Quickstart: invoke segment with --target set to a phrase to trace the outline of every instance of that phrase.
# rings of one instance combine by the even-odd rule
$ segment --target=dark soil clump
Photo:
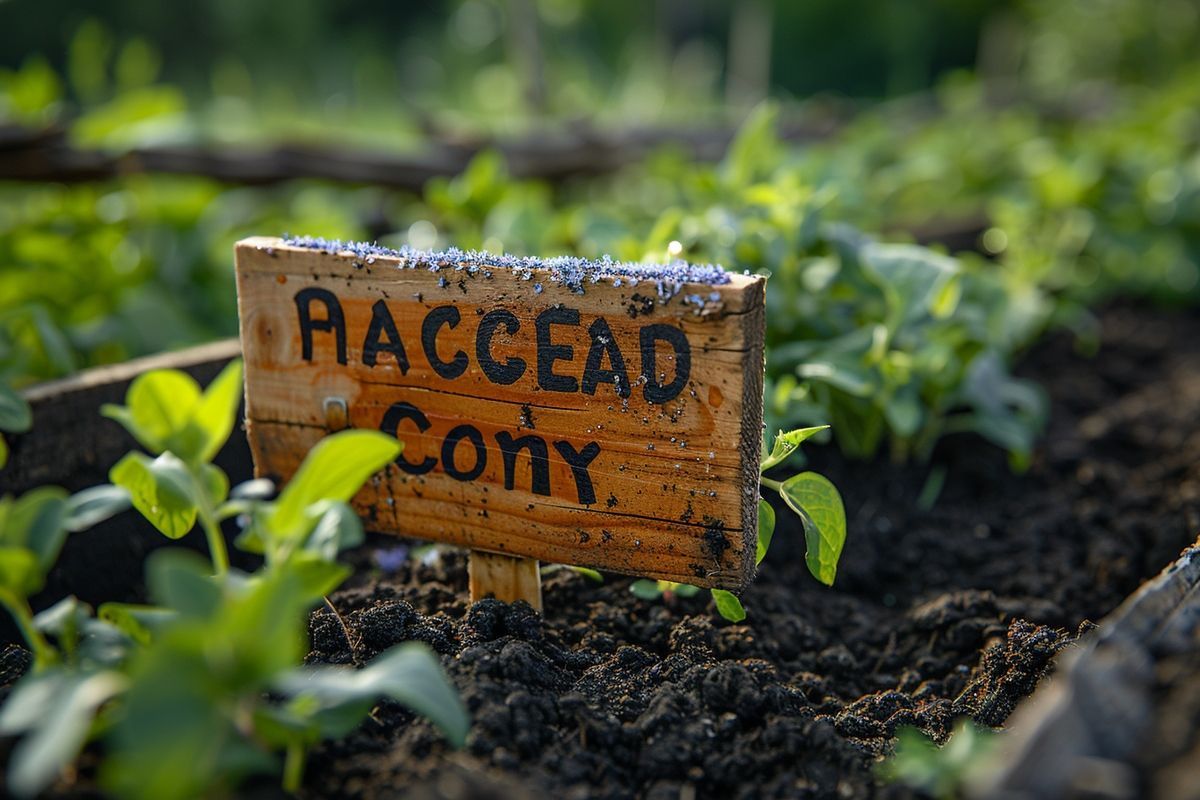
[[[833,479],[846,496],[850,535],[836,589],[825,589],[806,575],[800,527],[782,508],[770,558],[743,599],[751,616],[736,626],[715,618],[706,593],[665,603],[641,602],[628,592],[629,579],[610,576],[603,586],[564,570],[545,581],[545,620],[522,604],[466,603],[465,556],[448,551],[431,561],[409,560],[387,577],[367,568],[332,599],[340,617],[323,608],[312,616],[312,662],[359,663],[402,641],[421,640],[440,653],[475,722],[465,751],[450,752],[429,724],[387,704],[348,739],[319,746],[311,758],[306,792],[313,797],[866,797],[879,793],[873,768],[900,726],[913,726],[942,741],[959,717],[998,727],[1052,666],[1053,657],[1194,539],[1200,524],[1200,348],[1200,318],[1117,308],[1103,315],[1105,339],[1096,358],[1078,356],[1066,336],[1050,341],[1029,355],[1022,372],[1049,388],[1053,411],[1045,443],[1028,472],[1014,475],[1001,453],[968,436],[944,441],[934,460],[948,475],[941,497],[930,512],[916,508],[928,469],[846,462],[820,451],[815,466]],[[356,555],[364,568],[370,565],[370,549]]]

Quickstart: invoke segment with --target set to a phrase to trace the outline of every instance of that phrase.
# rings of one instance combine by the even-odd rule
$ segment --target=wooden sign
[[[681,263],[659,267],[562,258],[538,260],[459,252],[421,253],[318,240],[251,238],[236,247],[241,334],[246,367],[247,427],[258,474],[286,481],[318,438],[345,426],[383,430],[404,441],[404,452],[354,498],[371,528],[485,551],[722,588],[742,588],[754,572],[764,364],[764,279]]]

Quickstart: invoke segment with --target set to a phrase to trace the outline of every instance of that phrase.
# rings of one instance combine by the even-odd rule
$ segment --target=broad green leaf
[[[113,625],[141,645],[149,644],[154,634],[166,625],[179,617],[178,613],[171,609],[146,605],[109,602],[100,605],[97,612],[99,618]]]
[[[125,679],[115,672],[83,673],[55,671],[22,679],[0,713],[0,732],[10,735],[24,734],[13,749],[9,766],[8,787],[17,797],[32,797],[48,787],[78,755],[90,733],[93,719],[100,706],[121,692],[126,686]]]
[[[864,272],[882,291],[888,303],[890,320],[895,326],[927,314],[944,313],[951,302],[954,289],[944,289],[960,271],[958,261],[916,245],[870,243],[861,249],[859,255]]]
[[[17,597],[28,597],[41,589],[45,575],[39,567],[35,553],[23,547],[0,546],[0,588],[8,593]]]
[[[350,567],[328,560],[317,554],[309,551],[302,551],[293,555],[288,561],[286,567],[291,578],[295,580],[298,588],[307,599],[318,599],[333,592],[352,572]]]
[[[657,581],[646,579],[640,579],[633,582],[629,587],[631,592],[637,597],[642,600],[651,601],[659,599],[662,595],[662,591]]]
[[[85,620],[91,617],[91,607],[81,602],[73,595],[62,599],[50,607],[36,614],[33,619],[34,626],[41,632],[52,635],[61,640],[65,637],[76,638]]]
[[[836,576],[837,566],[846,536],[846,521],[843,503],[837,488],[825,477],[813,472],[803,472],[784,481],[779,492],[789,507],[801,516],[804,526],[807,549],[806,562],[812,575],[826,585],[832,585]]]
[[[21,433],[29,430],[32,424],[32,412],[27,402],[14,390],[0,381],[0,430],[15,433]]]
[[[767,554],[772,538],[776,521],[774,509],[768,502],[760,498],[758,505],[756,564],[760,564]]]
[[[470,724],[467,713],[456,691],[447,678],[436,656],[424,645],[410,642],[388,650],[361,670],[327,666],[300,668],[284,676],[277,684],[278,690],[289,695],[315,698],[323,710],[334,710],[347,704],[359,707],[383,697],[394,700],[427,717],[440,728],[450,742],[457,748],[464,743]],[[337,719],[339,727],[322,731],[327,735],[342,735],[348,731],[344,726],[349,720],[330,716],[329,723]]]
[[[361,522],[358,516],[348,504],[341,502],[327,503],[327,509],[321,514],[315,527],[305,543],[304,548],[328,561],[335,561],[339,552],[361,544],[364,540],[364,534]]]
[[[109,477],[112,482],[128,491],[134,506],[162,533],[172,539],[181,538],[191,530],[197,518],[197,500],[194,482],[186,466],[179,458],[168,452],[152,460],[143,454],[132,452],[123,457],[110,471]]]
[[[84,490],[73,495],[67,501],[66,529],[73,533],[88,529],[129,508],[131,504],[129,492],[123,487],[110,484],[105,484]]]
[[[235,359],[229,363],[204,391],[191,416],[191,422],[203,432],[201,448],[196,455],[198,461],[208,462],[216,455],[231,433],[243,392],[243,365],[241,359]]]
[[[127,393],[125,407],[107,405],[102,408],[102,413],[123,424],[142,445],[156,454],[168,449],[172,438],[182,434],[201,395],[200,388],[194,379],[183,371],[163,369],[142,374],[133,381]]]
[[[57,559],[67,534],[66,524],[67,510],[66,491],[57,487],[41,487],[28,491],[12,505],[7,521],[3,541],[13,544],[22,544],[33,553],[43,574],[49,571]],[[9,538],[15,536],[20,539]]]
[[[808,361],[797,366],[796,374],[804,380],[824,383],[855,397],[862,398],[870,397],[877,389],[878,377],[874,372],[867,370],[850,358],[826,358]]]
[[[272,535],[282,538],[306,535],[315,519],[309,507],[323,500],[347,502],[354,496],[368,478],[398,456],[402,445],[394,438],[379,432],[366,430],[347,430],[325,437],[310,451],[296,473],[284,488],[267,523]]]
[[[738,597],[725,590],[717,589],[712,589],[711,594],[720,615],[725,619],[732,622],[740,622],[746,618],[746,612]]]
[[[212,464],[203,463],[198,466],[198,471],[210,508],[220,506],[226,499],[229,492],[229,480],[225,473],[218,467]]]
[[[762,462],[760,466],[760,472],[764,472],[784,462],[805,441],[817,433],[828,428],[828,425],[823,425],[793,430],[786,432],[781,431],[777,433],[770,453]]]
[[[209,618],[220,608],[222,599],[222,587],[211,575],[211,564],[194,552],[174,549],[165,549],[153,553],[147,560],[146,576],[149,594],[154,602],[186,617],[199,618]]]
[[[664,595],[668,592],[676,596],[683,598],[689,598],[694,596],[699,593],[700,587],[677,582],[660,580],[658,583],[660,590]]]

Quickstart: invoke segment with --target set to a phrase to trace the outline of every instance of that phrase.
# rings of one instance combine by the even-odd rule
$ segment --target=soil
[[[545,618],[522,604],[466,603],[466,556],[448,549],[403,557],[395,539],[376,537],[352,555],[357,576],[331,599],[341,618],[322,608],[311,617],[312,662],[360,663],[402,641],[423,640],[439,653],[475,721],[465,749],[451,752],[429,723],[387,703],[347,739],[322,744],[311,753],[304,796],[343,798],[430,797],[707,798],[906,796],[906,789],[879,783],[876,764],[892,747],[897,727],[914,726],[942,742],[960,717],[997,727],[1051,669],[1053,657],[1192,542],[1200,525],[1200,347],[1200,316],[1117,308],[1103,314],[1104,343],[1094,358],[1077,354],[1069,337],[1052,338],[1026,357],[1021,372],[1048,388],[1053,410],[1044,443],[1027,473],[1013,474],[1003,453],[967,435],[942,442],[930,468],[847,462],[829,448],[816,448],[812,467],[830,476],[846,497],[850,535],[835,589],[824,588],[807,575],[799,524],[782,506],[770,555],[743,599],[750,617],[738,625],[717,618],[706,593],[664,602],[641,602],[628,591],[630,579],[611,575],[601,584],[564,569],[544,579]],[[91,573],[75,536],[51,582]],[[916,505],[931,470],[945,469],[946,483],[930,511]],[[1165,693],[1174,684],[1184,710],[1198,707],[1196,681],[1169,683],[1170,663],[1163,663]],[[1184,764],[1197,739],[1177,739],[1172,764]],[[11,655],[0,671],[20,672],[20,655]],[[74,583],[71,589],[92,602],[97,591]]]
[[[966,435],[942,442],[934,462],[948,477],[932,510],[916,507],[929,471],[882,463],[860,465],[819,450],[812,466],[830,476],[846,496],[850,535],[836,588],[822,588],[805,573],[802,532],[783,508],[769,558],[743,599],[751,616],[735,625],[715,617],[706,594],[653,604],[632,597],[626,579],[609,575],[603,586],[571,571],[557,571],[545,581],[545,619],[522,604],[465,603],[466,558],[453,550],[404,561],[384,576],[369,548],[357,552],[359,576],[332,599],[354,640],[327,609],[313,615],[311,662],[358,663],[404,640],[423,640],[439,653],[475,720],[466,749],[449,752],[429,724],[389,705],[349,738],[319,746],[310,762],[306,795],[314,797],[527,797],[863,797],[906,793],[878,782],[875,768],[900,726],[914,726],[942,742],[962,716],[997,727],[1050,670],[1053,657],[1195,539],[1200,526],[1200,349],[1200,317],[1117,308],[1103,314],[1104,342],[1095,358],[1078,355],[1068,337],[1053,338],[1028,356],[1021,372],[1046,386],[1053,408],[1045,443],[1028,472],[1014,475],[1002,453]],[[386,557],[395,540],[375,540]]]

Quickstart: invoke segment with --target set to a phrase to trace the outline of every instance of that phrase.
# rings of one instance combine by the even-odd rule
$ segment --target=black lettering
[[[458,308],[452,305],[434,307],[423,320],[421,335],[423,349],[430,364],[436,373],[443,378],[452,380],[461,376],[467,370],[468,356],[462,351],[457,351],[450,362],[443,361],[437,354],[436,339],[439,329],[444,325],[448,325],[452,329],[456,328],[461,318]]]
[[[520,450],[528,448],[530,455],[531,481],[531,491],[537,495],[550,496],[550,473],[547,443],[540,437],[535,435],[526,435],[516,439],[505,431],[498,431],[495,436],[502,453],[504,468],[504,485],[507,490],[513,490],[515,483],[516,458]]]
[[[343,311],[337,298],[332,292],[319,288],[311,287],[303,289],[296,293],[294,300],[297,307],[302,344],[302,356],[304,360],[313,361],[313,331],[335,332],[337,363],[346,365],[346,332]],[[313,301],[320,301],[326,308],[326,319],[313,320],[311,313],[311,305]]]
[[[577,452],[569,441],[558,441],[554,443],[556,449],[571,468],[576,485],[580,504],[587,505],[596,503],[596,497],[588,469],[589,464],[600,454],[600,448],[597,442],[589,442],[581,451]]]
[[[372,317],[363,344],[363,363],[368,366],[376,366],[379,351],[390,352],[394,357],[403,375],[407,373],[409,366],[404,346],[389,310],[384,300],[379,300],[372,307]]]
[[[474,426],[463,424],[452,429],[447,435],[443,443],[441,453],[443,468],[447,474],[459,481],[472,481],[479,477],[485,469],[486,463],[486,450],[482,435]],[[475,462],[472,468],[466,471],[459,470],[455,462],[455,453],[458,443],[464,438],[469,439],[474,448]]]
[[[495,360],[491,353],[491,342],[497,328],[503,325],[507,334],[515,334],[520,326],[519,319],[511,312],[502,308],[490,312],[482,318],[477,332],[476,345],[477,360],[482,370],[489,380],[499,385],[509,385],[517,381],[526,371],[526,362],[522,359],[513,357],[507,358],[503,364]]]
[[[406,402],[397,402],[388,408],[383,417],[380,427],[381,431],[398,437],[398,427],[400,422],[407,419],[412,420],[420,433],[429,430],[430,422],[424,414],[414,406]],[[428,473],[436,464],[436,459],[427,456],[421,463],[415,464],[405,459],[402,451],[395,461],[398,467],[406,472],[416,475]]]
[[[595,320],[589,328],[591,343],[585,364],[582,382],[582,392],[591,395],[595,394],[598,383],[612,383],[618,396],[625,398],[630,397],[631,391],[625,362],[613,336],[611,329],[605,319],[601,317]],[[606,353],[613,369],[602,370],[600,366]]]
[[[575,377],[556,375],[553,371],[554,362],[558,360],[572,360],[574,354],[573,347],[569,345],[554,345],[551,341],[551,324],[578,325],[580,318],[579,310],[562,307],[547,309],[538,315],[535,324],[537,348],[537,375],[539,387],[547,391],[564,392],[578,392],[578,381]]]
[[[690,344],[681,329],[660,323],[642,327],[640,334],[640,345],[642,360],[642,373],[646,380],[644,391],[645,399],[651,403],[665,403],[677,397],[686,385],[690,375]],[[656,341],[666,341],[675,352],[675,378],[668,384],[664,385],[659,383],[656,346]]]

